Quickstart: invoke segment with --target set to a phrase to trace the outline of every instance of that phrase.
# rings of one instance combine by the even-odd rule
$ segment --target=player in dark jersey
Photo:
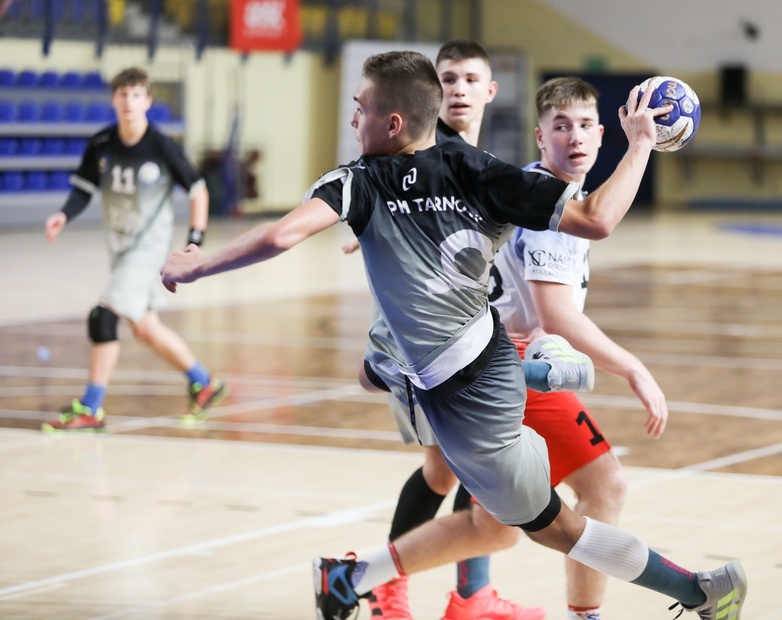
[[[424,456],[423,466],[417,469],[403,485],[391,523],[388,540],[392,542],[407,532],[435,517],[445,497],[457,481],[444,459],[436,439],[420,407],[414,404],[412,418],[404,376],[395,371],[398,354],[393,339],[382,318],[375,311],[369,334],[366,357],[377,360],[374,368],[367,360],[359,377],[360,383],[370,391],[384,390],[389,392],[388,404],[405,444],[421,444]],[[496,96],[498,85],[492,78],[489,56],[481,44],[469,40],[453,40],[440,47],[435,64],[444,92],[436,133],[436,144],[445,145],[451,141],[477,146],[485,108]],[[442,620],[469,620],[486,617],[495,620],[541,620],[547,613],[542,607],[526,607],[501,597],[490,583],[490,555],[483,555],[457,563],[457,587],[451,592]],[[519,528],[506,528],[489,517],[474,515],[470,495],[461,486],[454,501],[454,511],[464,511],[470,516],[470,526],[455,529],[452,545],[460,544],[462,537],[474,550],[477,540],[486,540],[485,552],[511,547],[519,539]],[[408,577],[400,577],[375,588],[368,598],[374,618],[400,620],[414,618],[409,606]],[[358,249],[358,240],[342,247],[347,254]],[[388,362],[376,363],[382,352],[388,353]],[[531,381],[526,372],[531,364],[525,363],[525,377],[529,386]]]
[[[209,257],[193,246],[171,255],[162,271],[163,282],[171,292],[180,284],[272,258],[340,220],[347,221],[359,240],[372,294],[406,362],[399,369],[407,377],[449,464],[470,493],[500,522],[521,527],[532,539],[608,575],[666,594],[704,619],[733,613],[737,619],[746,593],[746,579],[737,560],[715,570],[697,574],[675,565],[623,530],[578,515],[561,503],[551,485],[545,441],[521,423],[525,403],[524,373],[518,353],[488,303],[489,270],[496,250],[514,225],[537,230],[559,230],[587,238],[603,238],[613,230],[632,203],[656,137],[654,117],[671,111],[669,105],[649,110],[650,92],[638,99],[639,87],[633,89],[619,115],[630,146],[610,178],[582,201],[573,200],[579,184],[520,170],[467,144],[446,150],[436,146],[434,133],[443,93],[432,62],[416,52],[392,52],[374,56],[365,61],[352,122],[362,155],[359,160],[324,175],[308,192],[304,203],[278,221],[257,226]],[[361,559],[316,558],[313,567],[318,619],[345,619],[374,587],[398,576],[461,559],[449,557],[447,543],[438,557],[429,555],[429,543],[416,538],[416,529],[386,547]]]
[[[71,179],[73,188],[63,208],[48,218],[45,225],[47,238],[53,243],[66,224],[87,207],[93,194],[100,191],[111,262],[111,279],[88,318],[88,334],[92,344],[89,377],[83,396],[64,409],[58,418],[42,425],[44,431],[96,430],[105,427],[103,402],[110,379],[119,357],[118,322],[121,316],[130,322],[134,336],[174,367],[185,373],[189,384],[189,419],[202,419],[208,408],[225,396],[227,389],[223,382],[213,378],[178,334],[162,323],[157,310],[163,304],[165,293],[158,284],[159,270],[171,248],[173,225],[172,192],[176,183],[190,193],[190,227],[188,243],[201,245],[208,220],[208,195],[204,181],[187,159],[182,148],[147,121],[146,113],[151,104],[148,75],[138,68],[122,70],[113,80],[111,100],[119,122],[100,131],[91,138],[78,168]]]

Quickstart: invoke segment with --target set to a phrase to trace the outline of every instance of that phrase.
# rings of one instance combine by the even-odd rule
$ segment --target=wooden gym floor
[[[83,389],[88,353],[84,319],[106,279],[107,263],[101,230],[76,224],[54,246],[46,243],[42,229],[0,230],[3,291],[0,325],[0,618],[122,618],[299,620],[313,618],[310,557],[371,549],[383,544],[400,486],[422,460],[416,448],[401,446],[383,397],[362,393],[354,378],[362,358],[370,301],[359,257],[342,257],[339,246],[350,237],[346,226],[333,228],[274,261],[182,287],[162,317],[184,336],[203,362],[229,382],[232,394],[201,425],[185,427],[178,418],[186,403],[184,378],[135,342],[124,325],[122,358],[107,397],[108,428],[101,435],[45,436],[37,428]],[[657,442],[645,438],[641,406],[624,382],[600,372],[594,392],[583,397],[619,453],[632,481],[622,525],[674,560],[694,569],[712,568],[735,556],[743,560],[750,582],[746,620],[779,620],[781,611],[773,599],[782,580],[782,218],[773,214],[697,214],[629,217],[611,238],[593,245],[588,313],[606,332],[649,365],[668,397],[671,417],[666,435]],[[495,555],[491,578],[502,595],[528,604],[547,606],[550,620],[564,619],[562,559],[523,538],[517,548]],[[647,620],[672,617],[666,597],[612,580],[605,609],[607,620]],[[412,608],[419,620],[439,620],[455,578],[451,565],[411,579]],[[205,249],[210,252],[257,221],[213,221]]]

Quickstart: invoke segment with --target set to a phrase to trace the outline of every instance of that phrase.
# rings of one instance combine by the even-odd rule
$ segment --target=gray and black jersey
[[[405,364],[399,369],[419,388],[432,389],[475,360],[496,333],[488,304],[489,273],[496,252],[517,225],[536,230],[557,229],[565,204],[579,188],[557,179],[523,171],[459,140],[449,142],[409,155],[363,158],[320,177],[306,195],[324,200],[351,226],[360,243],[371,288],[379,311],[394,338]]]
[[[172,193],[175,182],[190,192],[202,181],[181,147],[150,124],[141,140],[133,146],[127,146],[121,141],[117,124],[102,130],[91,138],[78,168],[71,178],[72,185],[90,194],[100,190],[110,250],[115,254],[124,252],[143,241],[170,246],[173,222]]]

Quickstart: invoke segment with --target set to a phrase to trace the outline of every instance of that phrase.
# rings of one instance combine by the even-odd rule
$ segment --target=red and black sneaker
[[[182,418],[186,419],[205,420],[208,414],[208,409],[216,405],[226,397],[229,391],[227,385],[219,379],[212,378],[209,383],[205,386],[198,382],[191,383],[189,387],[189,396],[190,400],[188,408],[188,413]]]
[[[43,423],[41,428],[45,432],[75,431],[92,432],[103,430],[105,426],[104,418],[105,416],[103,408],[99,408],[94,415],[91,409],[82,404],[78,399],[74,399],[69,407],[64,408],[57,419],[52,421]]]

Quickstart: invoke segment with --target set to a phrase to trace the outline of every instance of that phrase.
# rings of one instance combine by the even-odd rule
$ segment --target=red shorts
[[[548,447],[551,473],[551,485],[555,486],[568,476],[610,450],[611,446],[602,434],[598,425],[582,402],[571,392],[543,393],[527,389],[527,399],[523,424],[531,428],[544,438]],[[526,343],[515,343],[522,358]]]

